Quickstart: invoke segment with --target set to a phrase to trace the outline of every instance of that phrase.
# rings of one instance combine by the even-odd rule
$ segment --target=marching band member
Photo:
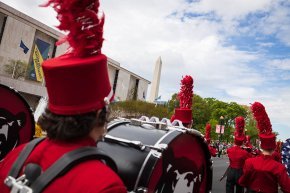
[[[251,108],[253,115],[257,122],[257,127],[259,131],[259,136],[261,143],[261,154],[256,157],[247,159],[244,166],[243,170],[243,174],[239,180],[239,184],[247,188],[249,193],[259,192],[264,193],[278,193],[278,185],[280,185],[281,189],[284,193],[290,193],[290,179],[286,172],[286,168],[282,164],[278,162],[273,159],[272,155],[276,147],[276,137],[274,133],[272,133],[272,127],[268,116],[263,105],[258,102],[252,104]]]
[[[101,53],[104,16],[98,17],[99,0],[78,0],[74,1],[68,0],[50,0],[46,6],[52,5],[58,13],[57,17],[60,21],[59,29],[69,31],[68,35],[66,39],[70,45],[70,48],[66,54],[43,62],[42,66],[44,74],[48,96],[48,106],[44,113],[39,117],[38,124],[43,130],[47,132],[47,138],[38,145],[34,149],[25,162],[25,166],[29,163],[34,163],[40,166],[43,172],[47,169],[66,153],[81,147],[90,146],[95,147],[98,140],[102,139],[106,132],[109,111],[108,106],[113,97],[113,93],[110,84],[107,66],[107,57]],[[120,178],[109,167],[99,160],[88,160],[77,165],[72,168],[65,174],[59,177],[46,187],[43,192],[60,192],[79,193],[83,192],[98,193],[126,193],[126,188]],[[7,155],[5,159],[0,164],[0,187],[1,193],[6,193],[10,192],[9,188],[4,184],[4,180],[10,170],[11,166],[24,147],[23,145],[18,147]]]
[[[250,137],[249,135],[246,135],[246,140],[243,148],[252,155],[250,156],[253,157],[259,155],[260,153],[259,149],[258,149],[254,146],[251,144]]]
[[[247,152],[251,153],[253,148],[253,147],[250,140],[250,136],[248,135],[246,135],[245,138],[244,148]]]
[[[226,193],[234,193],[234,192],[238,193],[242,193],[244,192],[244,188],[238,184],[238,180],[239,178],[242,174],[242,169],[246,159],[250,157],[250,155],[246,150],[242,149],[241,145],[242,146],[245,139],[244,129],[245,121],[243,117],[240,116],[235,118],[235,128],[236,130],[234,134],[234,146],[230,148],[227,149],[227,152],[229,159],[230,164],[227,173],[226,189]]]
[[[205,139],[208,145],[209,150],[212,157],[216,157],[217,156],[217,152],[216,148],[212,147],[211,144],[211,126],[208,122],[206,125],[205,132]]]

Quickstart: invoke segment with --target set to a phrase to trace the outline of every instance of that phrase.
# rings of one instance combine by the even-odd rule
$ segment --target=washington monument
[[[152,83],[150,95],[149,100],[149,102],[153,102],[157,99],[159,90],[160,79],[161,73],[162,64],[161,57],[159,56],[156,62],[154,71]]]

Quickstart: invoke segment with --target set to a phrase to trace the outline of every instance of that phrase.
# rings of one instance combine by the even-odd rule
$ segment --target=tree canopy
[[[205,130],[206,123],[210,123],[212,128],[211,135],[212,140],[217,140],[220,138],[222,141],[231,142],[233,141],[233,135],[235,127],[235,121],[234,121],[236,117],[241,116],[245,118],[246,123],[245,127],[246,135],[250,135],[253,143],[258,136],[255,124],[255,122],[250,111],[249,106],[239,104],[235,102],[226,102],[218,100],[214,98],[203,98],[200,96],[195,94],[192,100],[193,100],[192,110],[193,112],[193,128],[198,130],[204,134]],[[177,94],[173,94],[171,98],[168,102],[168,109],[171,115],[174,113],[174,108],[178,106],[178,101]],[[223,122],[225,126],[225,130],[223,135],[219,136],[215,131],[216,125],[219,125],[221,116],[223,116]]]

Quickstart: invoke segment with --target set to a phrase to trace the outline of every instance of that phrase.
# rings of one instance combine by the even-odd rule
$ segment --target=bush
[[[113,103],[111,106],[111,112],[112,110],[111,117],[114,118],[120,117],[127,118],[139,118],[142,116],[152,117],[153,116],[160,118],[158,119],[166,118],[170,118],[170,115],[166,106],[160,105],[155,105],[155,104],[142,101],[131,100],[129,101],[124,101]]]
[[[18,79],[19,78],[23,78],[25,77],[28,64],[28,63],[25,62],[20,60],[12,60],[12,59],[8,61],[8,64],[5,64],[4,67],[6,69],[4,69],[6,73],[12,75],[12,78]]]

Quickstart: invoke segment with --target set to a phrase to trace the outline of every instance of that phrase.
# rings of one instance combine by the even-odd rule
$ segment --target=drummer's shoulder
[[[87,186],[89,186],[89,188],[87,188],[88,192],[95,193],[127,193],[127,189],[121,180],[117,175],[113,175],[109,177],[104,176],[101,178],[95,179],[97,178],[91,178],[88,183],[80,183],[82,187]],[[90,179],[88,175],[86,179]]]
[[[88,185],[93,184],[93,186],[95,186],[94,184],[98,183],[98,189],[103,193],[103,191],[107,193],[112,192],[119,192],[117,193],[127,192],[126,188],[125,188],[124,184],[118,175],[108,166],[101,161],[99,160],[90,160],[79,164],[79,165],[71,170],[71,175],[78,175],[78,179],[82,180],[86,179],[84,183]],[[123,190],[125,191],[120,191]]]

